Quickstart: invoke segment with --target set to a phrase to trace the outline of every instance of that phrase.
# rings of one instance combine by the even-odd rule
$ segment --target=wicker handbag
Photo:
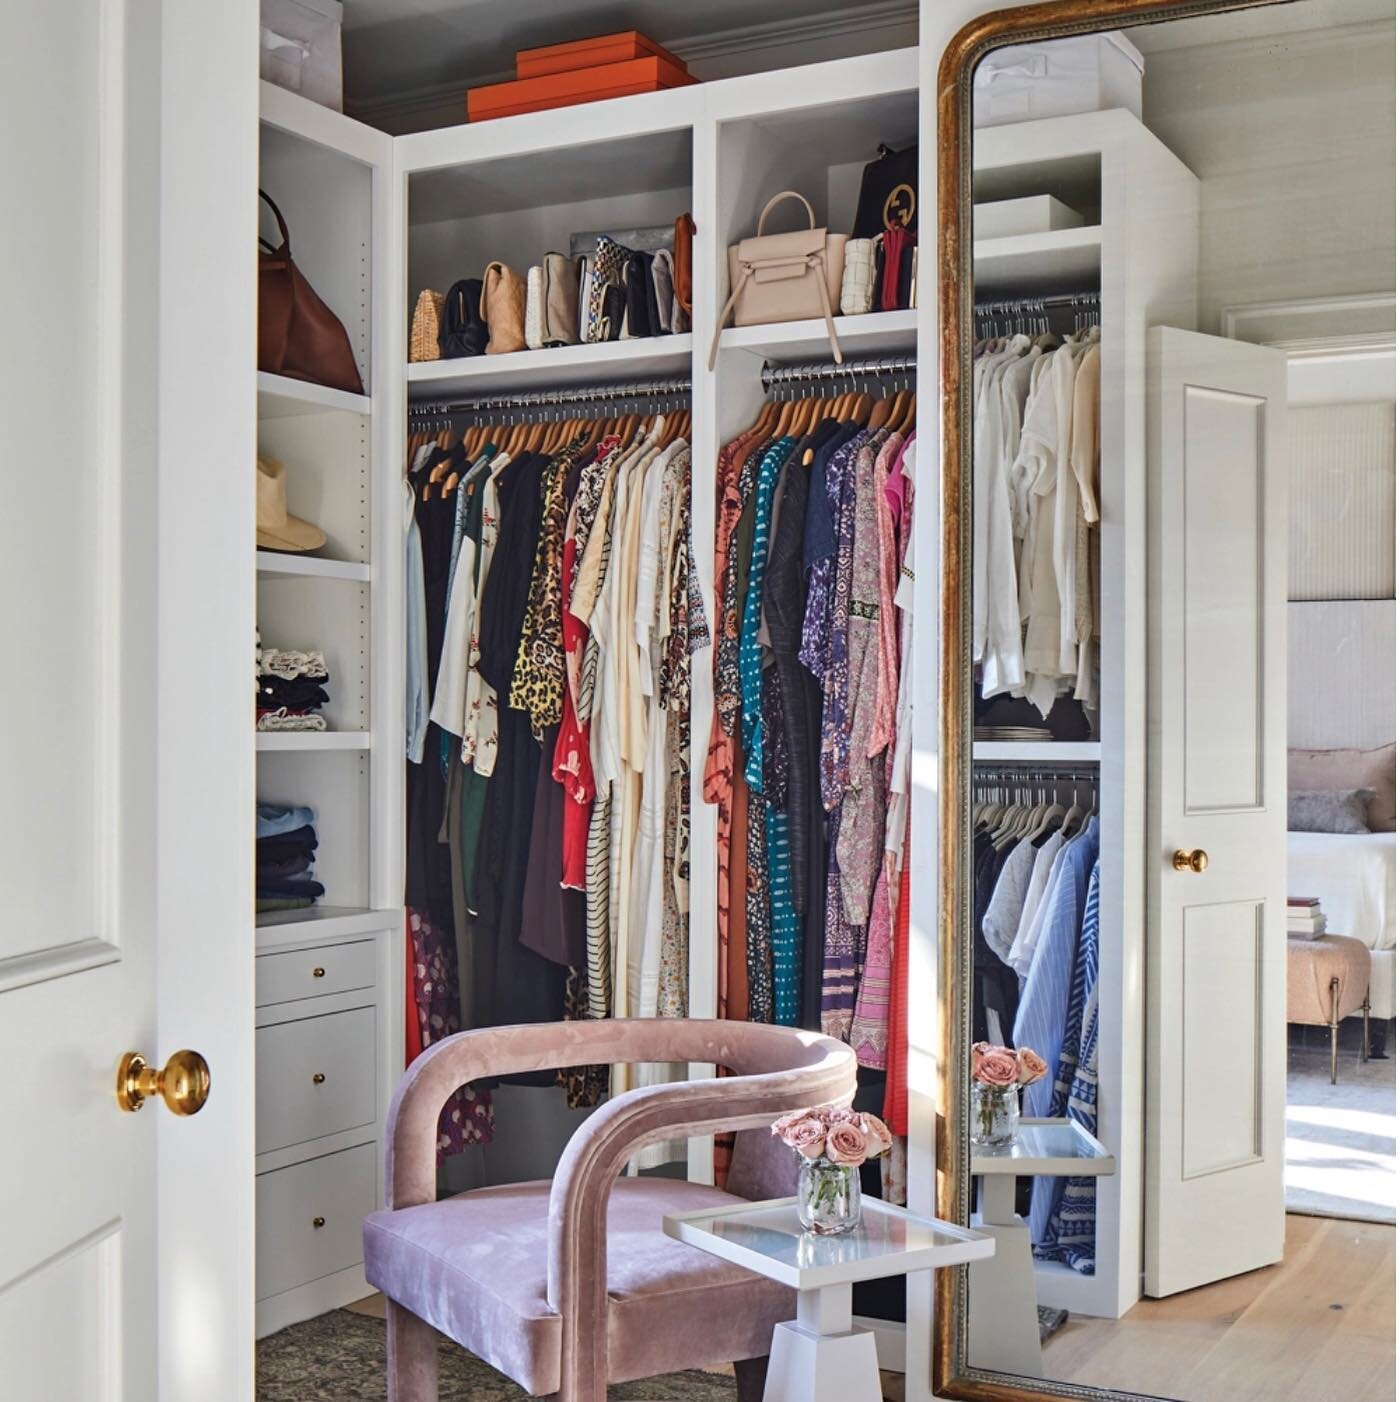
[[[425,288],[419,295],[415,307],[410,330],[409,357],[410,362],[434,361],[440,358],[438,338],[444,298],[443,294]]]

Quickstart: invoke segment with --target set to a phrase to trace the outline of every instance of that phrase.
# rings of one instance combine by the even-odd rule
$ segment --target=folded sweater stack
[[[318,651],[296,651],[259,647],[257,653],[257,673],[256,684],[257,730],[262,731],[323,731],[327,729],[326,719],[317,712],[330,700],[325,689],[328,677],[324,654]]]
[[[311,807],[261,803],[257,807],[256,876],[256,908],[258,912],[307,908],[324,895],[324,886],[314,878],[314,856],[318,843],[314,825],[315,815]]]

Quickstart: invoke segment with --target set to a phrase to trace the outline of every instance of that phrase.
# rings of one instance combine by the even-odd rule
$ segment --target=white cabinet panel
[[[369,940],[259,956],[256,962],[256,1003],[261,1007],[374,986],[376,976],[374,943]]]
[[[264,1153],[374,1122],[376,1115],[375,1078],[375,1012],[370,1007],[258,1028],[257,1034],[257,1152]]]
[[[358,1264],[362,1258],[361,1225],[363,1217],[376,1207],[376,1144],[367,1144],[260,1175],[257,1181],[257,1298],[262,1299]]]

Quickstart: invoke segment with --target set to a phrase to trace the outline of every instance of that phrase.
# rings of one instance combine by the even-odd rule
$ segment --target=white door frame
[[[248,1402],[254,1395],[254,958],[250,914],[253,885],[254,740],[249,690],[255,631],[256,281],[259,8],[255,0],[166,0],[160,7],[159,402],[156,420],[159,494],[156,629],[150,641],[151,698],[158,711],[157,868],[157,1057],[186,1045],[202,1051],[211,1066],[212,1095],[200,1116],[179,1121],[158,1106],[149,1111],[158,1129],[159,1402]],[[129,1336],[151,1323],[131,1319]]]

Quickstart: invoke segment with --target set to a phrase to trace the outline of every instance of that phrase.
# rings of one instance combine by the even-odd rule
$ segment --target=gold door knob
[[[317,1072],[313,1074],[312,1078],[313,1084],[319,1085],[325,1082],[326,1078],[324,1073]]]
[[[326,1219],[322,1216],[317,1216],[313,1217],[312,1222],[313,1229],[319,1230],[325,1226]]]
[[[185,1048],[172,1054],[163,1069],[150,1066],[139,1052],[128,1052],[122,1058],[118,1068],[116,1089],[118,1105],[123,1111],[134,1112],[140,1109],[146,1098],[159,1095],[171,1111],[178,1116],[194,1115],[203,1107],[208,1097],[211,1081],[208,1064],[199,1053]]]
[[[1199,875],[1207,870],[1209,863],[1208,853],[1201,849],[1195,849],[1189,852],[1178,848],[1173,855],[1172,861],[1173,869],[1179,872],[1191,872]]]

